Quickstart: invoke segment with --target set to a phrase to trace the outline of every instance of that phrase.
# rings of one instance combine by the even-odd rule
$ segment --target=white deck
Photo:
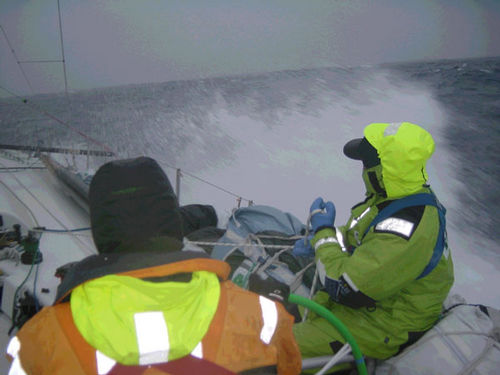
[[[69,196],[63,186],[46,170],[19,170],[15,172],[9,172],[1,171],[0,176],[0,214],[3,218],[5,228],[11,228],[14,223],[21,224],[22,235],[27,235],[27,230],[37,226],[60,230],[82,228],[86,228],[90,226],[88,213]],[[40,304],[45,306],[53,303],[59,281],[54,275],[57,268],[67,263],[79,260],[96,252],[89,230],[81,232],[69,233],[43,233],[40,239],[39,249],[43,255],[43,261],[39,266],[35,293]],[[0,281],[3,288],[0,308],[2,312],[0,316],[0,350],[4,353],[8,338],[6,333],[10,327],[10,320],[12,312],[14,294],[16,289],[23,281],[29,273],[30,265],[18,264],[12,259],[5,259],[0,261],[0,270],[4,273],[0,277]],[[27,166],[17,161],[8,159],[0,155],[0,167]],[[35,267],[22,289],[33,293],[35,274]],[[2,353],[0,363],[0,373],[7,374],[6,364]]]

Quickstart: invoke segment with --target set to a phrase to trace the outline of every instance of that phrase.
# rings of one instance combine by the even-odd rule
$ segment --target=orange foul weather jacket
[[[87,258],[74,267],[81,268],[72,274],[81,275],[60,285],[67,289],[61,292],[61,286],[54,305],[44,308],[23,326],[9,344],[7,351],[12,360],[10,375],[125,375],[226,374],[251,372],[256,373],[271,373],[275,371],[279,374],[299,374],[301,369],[301,357],[292,332],[293,319],[280,304],[238,287],[227,279],[230,269],[228,263],[204,257],[198,253],[182,252],[173,259],[161,259],[162,263],[158,263],[157,255],[149,257],[143,253],[138,255],[142,261],[154,265],[120,272],[120,266],[116,266],[115,261],[130,268],[131,264],[142,263],[134,259],[134,253],[113,259],[113,255],[98,255]],[[102,354],[88,343],[75,324],[69,300],[72,291],[79,285],[102,277],[106,272],[99,272],[99,264],[104,262],[109,265],[103,268],[110,274],[150,280],[160,279],[164,281],[173,276],[190,274],[197,271],[208,271],[218,276],[220,291],[219,301],[207,331],[194,352],[181,358],[157,363],[125,365]],[[172,258],[172,254],[166,254],[159,257]],[[88,265],[92,271],[85,272]],[[79,278],[87,279],[82,283]],[[100,319],[96,316],[90,319]]]

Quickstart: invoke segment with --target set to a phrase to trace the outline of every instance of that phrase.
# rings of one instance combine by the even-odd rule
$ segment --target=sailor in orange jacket
[[[155,210],[170,210],[166,215],[175,218],[178,204],[167,177],[154,160],[142,157],[135,159],[106,163],[94,176],[89,193],[94,241],[101,254],[86,258],[69,269],[60,286],[54,305],[43,309],[24,325],[8,345],[8,354],[14,359],[9,374],[47,375],[190,374],[226,374],[256,371],[260,373],[297,374],[301,368],[301,357],[292,332],[293,319],[280,303],[240,288],[227,280],[230,270],[228,263],[212,259],[203,253],[183,251],[178,230],[151,216]],[[128,220],[139,227],[115,229]]]

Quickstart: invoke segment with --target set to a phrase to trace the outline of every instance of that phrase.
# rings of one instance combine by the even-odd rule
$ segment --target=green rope
[[[354,338],[347,328],[332,312],[315,302],[302,296],[291,293],[288,299],[289,302],[304,306],[325,319],[336,328],[339,332],[346,340],[350,344],[358,371],[359,375],[368,375],[366,365],[361,351]]]

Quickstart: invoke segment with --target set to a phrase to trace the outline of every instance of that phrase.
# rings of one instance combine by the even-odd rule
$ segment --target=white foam
[[[431,184],[441,201],[448,209],[448,232],[456,269],[456,282],[453,290],[461,293],[470,300],[500,307],[499,292],[487,285],[499,285],[498,266],[500,259],[492,254],[493,244],[484,244],[484,253],[471,251],[480,244],[479,234],[469,233],[465,240],[461,228],[461,220],[457,208],[461,204],[455,193],[462,182],[456,180],[453,174],[453,157],[447,148],[443,134],[447,118],[446,113],[427,89],[411,84],[393,84],[388,73],[378,73],[356,82],[348,95],[336,93],[325,89],[317,94],[325,105],[305,110],[299,106],[291,105],[278,112],[271,123],[257,113],[236,115],[220,97],[218,101],[218,107],[211,116],[212,128],[222,132],[234,141],[235,147],[233,156],[208,169],[197,171],[200,176],[259,204],[271,205],[292,213],[305,223],[310,203],[318,196],[335,203],[337,210],[337,224],[343,224],[348,217],[351,206],[363,199],[364,189],[361,178],[361,166],[359,162],[348,159],[342,153],[343,146],[349,139],[362,136],[362,129],[371,122],[409,121],[419,124],[430,131],[436,142],[436,151],[428,166]],[[184,178],[181,196],[181,204],[200,202],[212,204],[217,207],[222,226],[236,203],[236,198],[192,179]],[[196,150],[191,149],[192,154],[196,154]]]

